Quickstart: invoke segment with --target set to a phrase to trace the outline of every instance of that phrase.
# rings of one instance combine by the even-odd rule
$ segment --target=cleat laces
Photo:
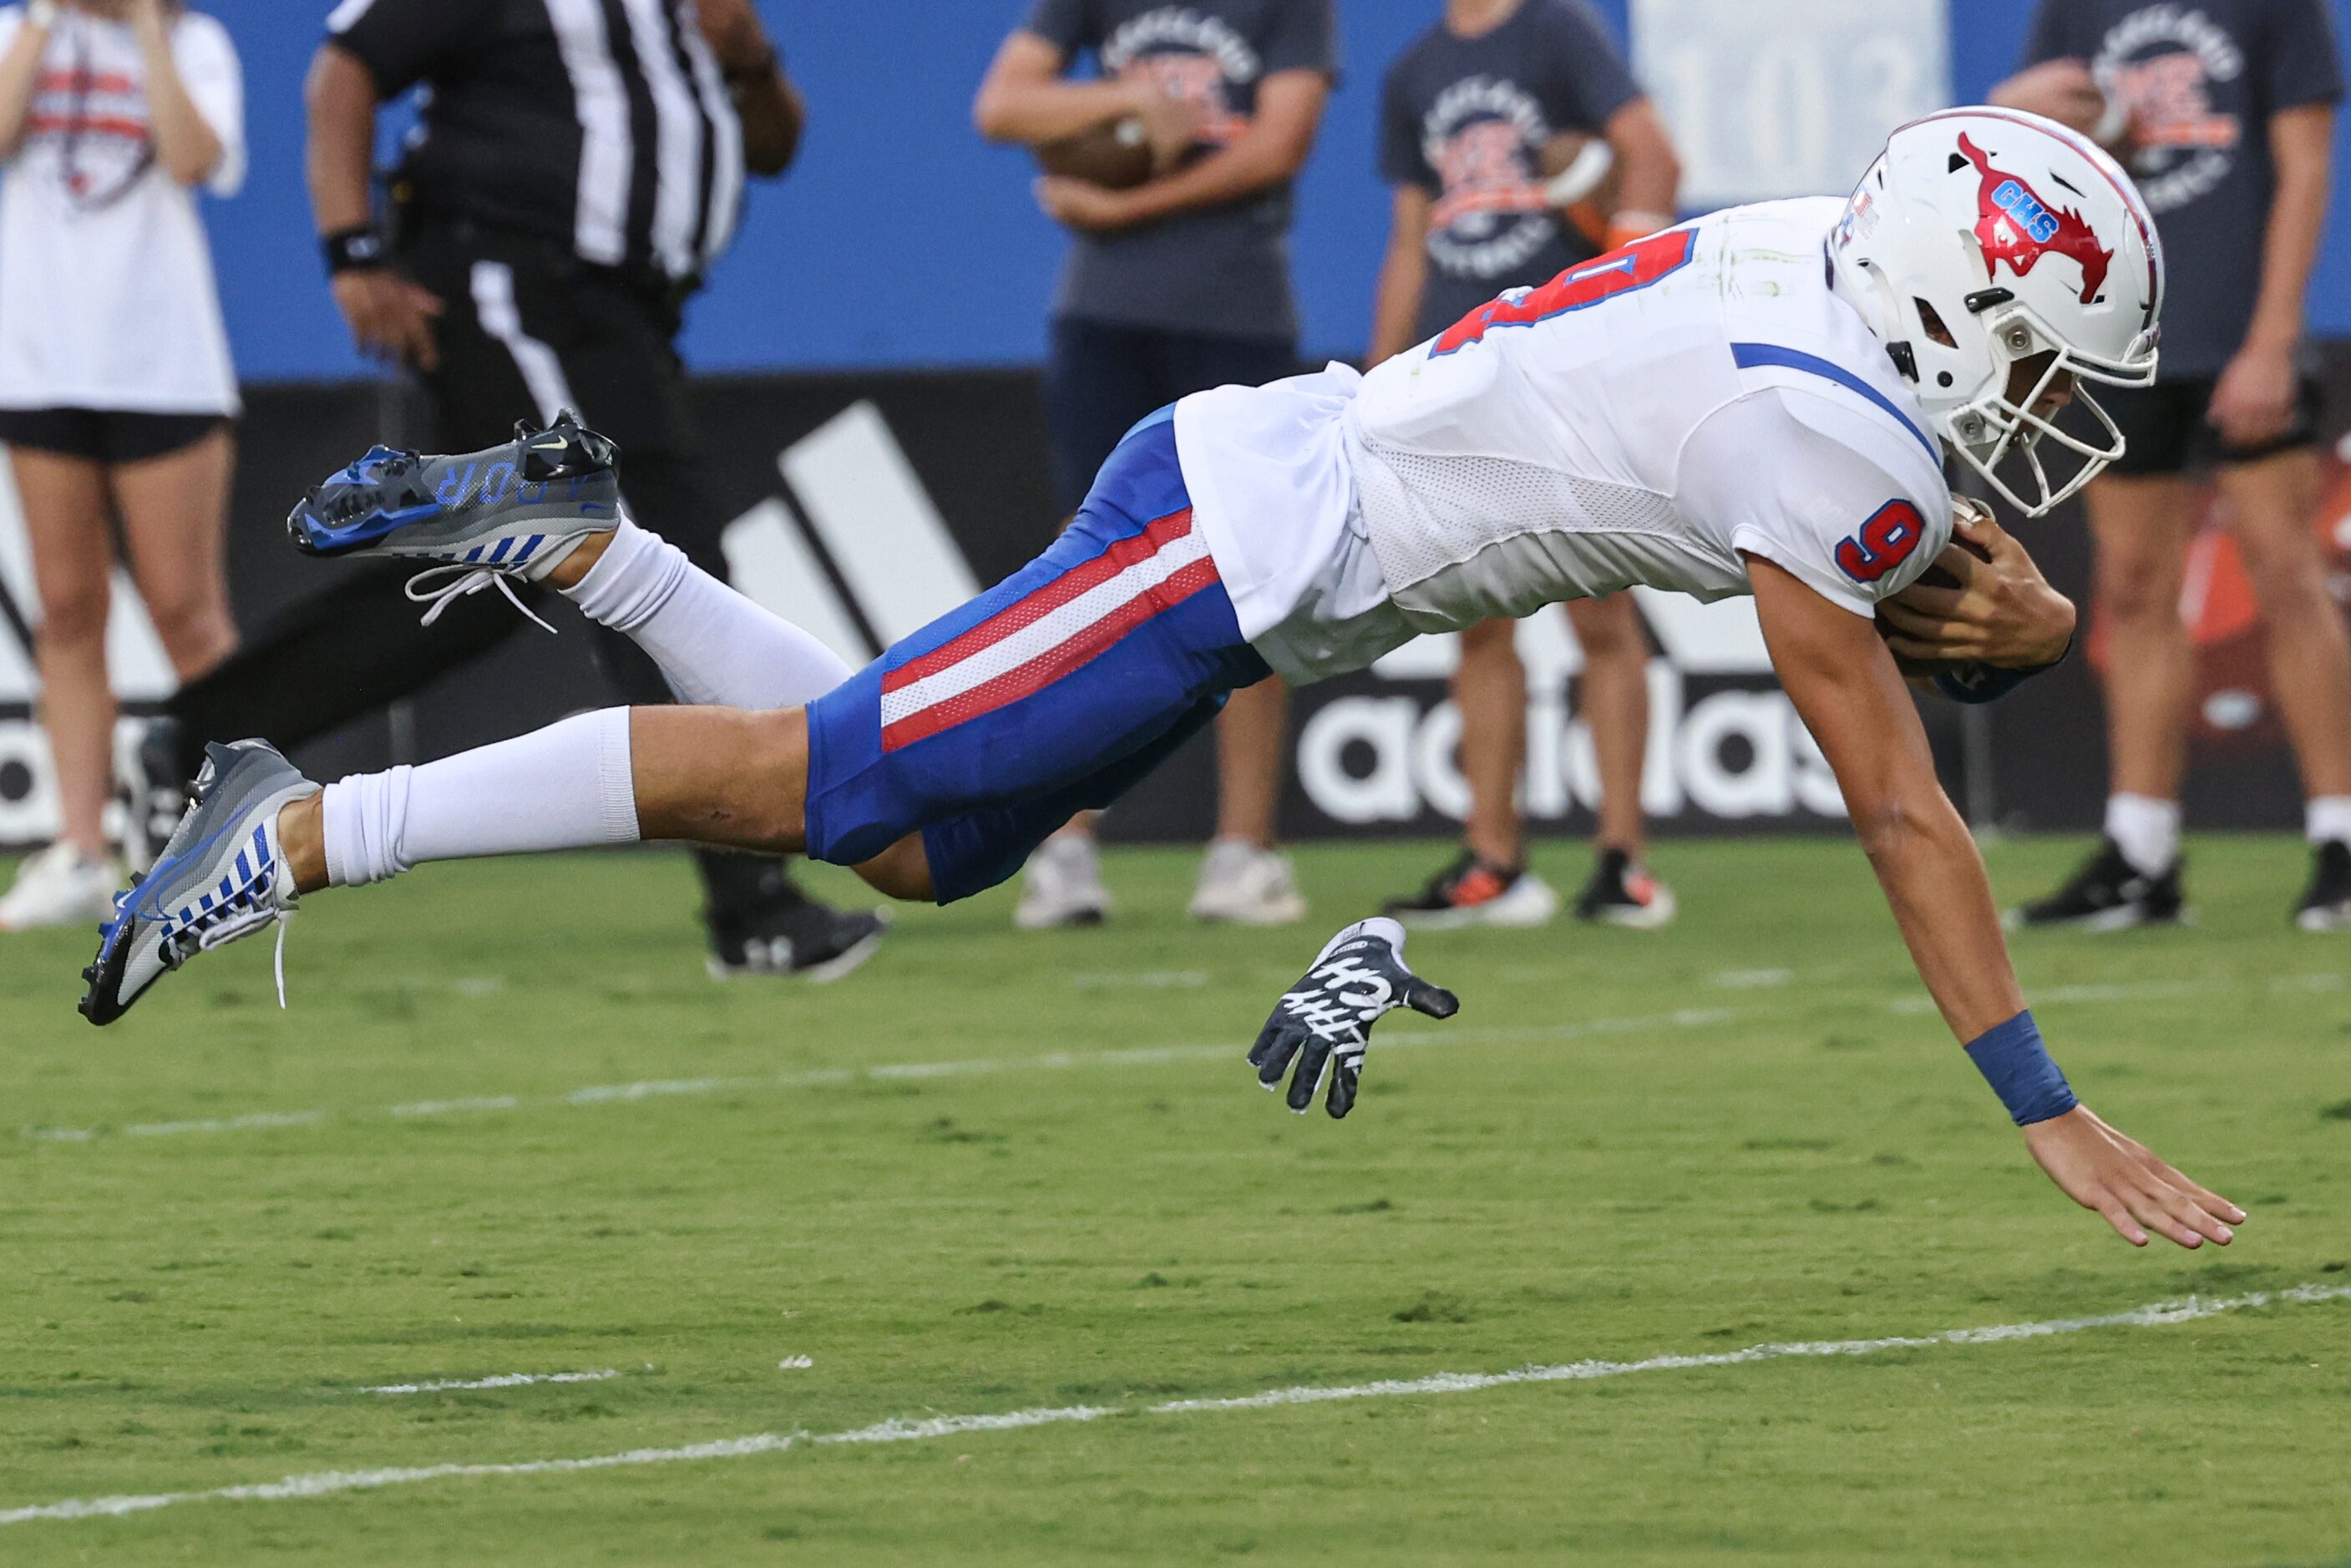
[[[493,587],[522,615],[553,636],[558,630],[530,608],[512,587],[509,573],[496,568],[460,562],[429,567],[411,577],[403,587],[404,596],[413,603],[428,606],[420,623],[431,627],[454,602]]]
[[[274,953],[274,972],[277,998],[281,1011],[287,1010],[284,960],[287,932],[294,909],[275,910],[264,906],[238,910],[195,931],[194,952],[204,952],[233,942],[274,920],[278,927]],[[187,950],[181,949],[183,958]]]

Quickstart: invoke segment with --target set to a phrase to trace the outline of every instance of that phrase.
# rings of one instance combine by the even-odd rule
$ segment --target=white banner
[[[1946,0],[1631,0],[1635,71],[1656,102],[1685,162],[1682,206],[1698,210],[1783,197],[1847,193],[1894,127],[1949,105],[1950,95]]]

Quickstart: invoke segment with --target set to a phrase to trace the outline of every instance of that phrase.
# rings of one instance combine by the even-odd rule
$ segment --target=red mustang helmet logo
[[[2021,180],[1993,169],[1988,155],[1962,132],[1958,140],[1959,151],[1980,176],[1980,217],[1975,232],[1990,270],[1996,275],[1999,264],[2004,261],[2021,279],[2046,254],[2053,253],[2073,259],[2081,266],[2084,279],[2081,302],[2092,303],[2105,281],[2115,253],[2102,246],[2088,222],[2075,209],[2053,210]]]

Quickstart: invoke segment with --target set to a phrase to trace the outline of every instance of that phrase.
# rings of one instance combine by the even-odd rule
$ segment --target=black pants
[[[1295,345],[1287,338],[1259,338],[1134,327],[1072,316],[1055,319],[1043,388],[1057,503],[1065,514],[1076,512],[1102,464],[1133,424],[1182,396],[1226,384],[1257,385],[1289,375],[1297,368]]]
[[[428,450],[471,451],[510,440],[517,421],[543,422],[567,405],[621,445],[628,504],[703,568],[725,578],[717,518],[703,489],[683,366],[673,343],[680,324],[678,298],[577,261],[544,242],[463,227],[426,227],[402,253],[402,267],[444,303],[434,330],[441,363],[425,379],[435,426]],[[205,742],[258,734],[287,746],[330,732],[482,655],[529,626],[495,594],[459,599],[428,629],[400,590],[412,568],[386,563],[296,607],[217,669],[183,689],[168,707],[182,727],[184,766],[193,774]],[[598,662],[627,702],[652,705],[674,701],[655,664],[622,635],[596,628]],[[773,862],[707,852],[698,857],[715,909],[776,893]]]

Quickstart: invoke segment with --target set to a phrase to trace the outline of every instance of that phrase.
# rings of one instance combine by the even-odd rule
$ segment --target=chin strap
[[[410,578],[402,590],[410,602],[430,606],[422,618],[422,625],[432,626],[455,600],[494,587],[521,614],[553,636],[558,630],[532,610],[512,588],[508,573],[483,566],[459,563],[430,567]]]

